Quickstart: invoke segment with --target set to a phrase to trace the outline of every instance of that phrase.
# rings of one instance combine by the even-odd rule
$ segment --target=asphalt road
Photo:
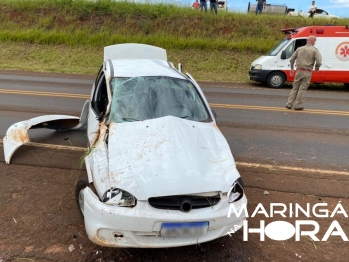
[[[242,230],[231,236],[227,236],[199,245],[175,248],[157,249],[122,249],[101,247],[94,244],[88,239],[74,199],[75,183],[80,178],[86,176],[86,172],[77,165],[87,145],[86,129],[76,131],[58,132],[50,130],[29,130],[30,140],[35,143],[21,147],[14,155],[9,166],[5,164],[1,147],[0,154],[0,204],[2,229],[0,233],[0,261],[128,261],[190,261],[347,261],[348,254],[347,242],[335,235],[325,242],[315,242],[303,236],[300,242],[291,239],[286,241],[260,240],[258,234],[250,234],[248,242],[243,241]],[[311,89],[306,94],[305,111],[286,110],[285,105],[291,86],[275,90],[256,84],[200,83],[209,102],[218,115],[218,125],[229,143],[244,183],[250,212],[261,203],[268,209],[271,203],[298,203],[302,206],[327,203],[330,213],[337,203],[342,203],[345,210],[349,211],[349,165],[348,161],[349,131],[348,120],[349,90],[319,86]],[[66,114],[79,116],[84,102],[89,96],[94,76],[53,75],[25,72],[0,72],[0,139],[4,136],[8,127],[16,122],[47,114]],[[340,215],[315,220],[320,224],[320,238],[335,218],[349,236],[349,227],[347,217]],[[259,215],[248,218],[250,228],[258,228],[262,219],[268,224],[273,221],[286,220],[293,224],[297,218],[267,217]]]
[[[334,167],[345,170],[349,167],[348,154],[349,138],[349,89],[319,87],[310,89],[306,94],[304,111],[287,110],[285,106],[291,87],[287,86],[281,89],[272,89],[256,84],[200,83],[208,101],[217,114],[217,124],[227,139],[236,160],[241,160],[254,163],[266,162],[281,163],[296,166],[300,165],[309,167],[320,166],[324,168]],[[4,136],[8,127],[14,123],[45,114],[65,114],[79,116],[84,103],[90,94],[94,76],[89,76],[0,71],[0,137]],[[32,142],[64,145],[69,146],[85,147],[87,143],[85,130],[58,133],[50,130],[30,130],[29,134]]]

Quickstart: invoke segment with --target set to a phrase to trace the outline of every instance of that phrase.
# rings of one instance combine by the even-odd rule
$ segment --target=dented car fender
[[[96,139],[92,146],[89,150],[89,152],[85,160],[86,170],[87,168],[89,183],[94,182],[95,189],[100,197],[104,194],[106,190],[110,189],[109,172],[109,164],[108,147],[106,142],[108,138],[108,128],[103,121],[100,125]]]

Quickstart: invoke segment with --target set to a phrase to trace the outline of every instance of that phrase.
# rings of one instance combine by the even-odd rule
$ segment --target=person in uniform
[[[291,109],[295,101],[295,110],[303,110],[303,98],[306,91],[310,83],[311,75],[315,64],[315,73],[317,73],[322,64],[322,58],[320,53],[317,48],[314,47],[317,38],[313,35],[309,35],[307,39],[307,44],[297,49],[290,59],[290,65],[291,69],[290,74],[292,77],[294,74],[294,64],[296,60],[297,69],[292,89],[287,102],[286,107],[287,109]]]

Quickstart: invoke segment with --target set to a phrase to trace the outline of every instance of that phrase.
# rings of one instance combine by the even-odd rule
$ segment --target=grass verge
[[[46,72],[74,73],[79,74],[89,74],[93,75],[97,74],[103,59],[103,48],[83,46],[81,47],[71,47],[64,45],[51,45],[20,43],[4,43],[0,42],[0,55],[2,58],[0,65],[0,69],[15,70],[22,70]],[[177,50],[173,49],[168,51],[168,59],[175,64],[182,63],[184,71],[191,73],[197,80],[206,81],[233,82],[243,83],[248,81],[248,72],[250,64],[257,56],[246,52],[239,52],[232,50],[203,50],[197,49]]]
[[[230,82],[249,82],[247,77],[249,68],[252,61],[268,51],[273,45],[284,37],[279,29],[289,27],[301,27],[309,25],[323,25],[327,23],[338,25],[349,24],[349,19],[332,20],[308,19],[300,17],[289,17],[285,15],[262,15],[246,14],[230,12],[221,12],[217,15],[200,12],[187,8],[172,5],[126,2],[118,2],[110,0],[89,1],[85,0],[0,0],[0,39],[1,69],[23,70],[85,74],[96,74],[102,61],[104,46],[121,43],[140,43],[158,46],[167,50],[169,59],[175,64],[182,63],[185,70],[192,74],[197,80],[223,81]]]

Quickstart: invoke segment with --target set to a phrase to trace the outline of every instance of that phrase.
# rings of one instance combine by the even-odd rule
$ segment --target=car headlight
[[[228,192],[227,197],[228,195],[228,203],[232,203],[237,201],[241,199],[243,197],[244,193],[244,188],[243,183],[241,177],[235,181]]]
[[[102,198],[102,202],[109,205],[115,205],[123,207],[132,207],[136,205],[137,201],[137,200],[133,195],[126,191],[116,188],[111,188],[105,192]]]
[[[261,70],[262,69],[262,65],[260,64],[256,64],[254,67],[254,69]]]

